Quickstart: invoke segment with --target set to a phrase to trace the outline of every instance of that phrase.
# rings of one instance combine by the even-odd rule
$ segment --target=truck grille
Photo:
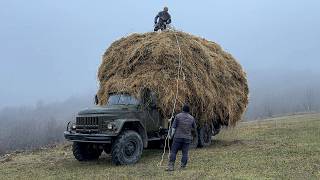
[[[95,133],[99,132],[99,117],[76,117],[76,132],[83,133]]]

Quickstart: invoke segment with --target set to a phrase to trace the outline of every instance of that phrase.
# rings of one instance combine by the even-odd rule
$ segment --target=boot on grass
[[[166,170],[167,171],[174,171],[174,162],[170,162],[169,161],[168,166]]]

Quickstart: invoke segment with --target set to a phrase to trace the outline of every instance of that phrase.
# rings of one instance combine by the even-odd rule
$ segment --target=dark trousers
[[[155,26],[154,31],[158,31],[159,29],[164,30],[166,29],[166,23],[165,25],[164,21],[160,20],[159,21]]]
[[[174,138],[171,148],[170,158],[170,162],[175,162],[176,158],[176,157],[178,150],[182,150],[182,152],[181,165],[184,166],[187,164],[188,158],[188,154],[189,146],[191,142],[191,140],[183,138]]]

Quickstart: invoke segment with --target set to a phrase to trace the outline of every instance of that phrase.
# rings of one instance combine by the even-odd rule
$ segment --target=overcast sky
[[[97,89],[97,70],[101,60],[101,56],[109,45],[116,39],[134,32],[147,32],[153,30],[153,19],[157,12],[167,5],[172,16],[174,26],[178,29],[200,36],[218,43],[227,51],[234,55],[248,73],[249,80],[260,73],[281,73],[281,76],[286,76],[294,78],[298,74],[308,74],[320,82],[320,0],[243,0],[239,1],[231,0],[184,1],[180,0],[162,1],[158,0],[122,1],[90,0],[0,0],[0,107],[22,105],[29,105],[41,100],[45,102],[61,101],[71,96],[94,94]],[[262,77],[263,81],[274,81],[266,77]]]

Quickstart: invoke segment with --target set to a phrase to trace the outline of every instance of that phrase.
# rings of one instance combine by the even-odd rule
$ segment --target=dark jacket
[[[158,17],[159,19],[159,23],[161,23],[165,22],[166,24],[170,24],[171,22],[171,17],[169,13],[165,11],[160,11],[162,12],[159,12],[155,18],[154,22],[155,24],[158,23]]]
[[[175,130],[174,138],[182,138],[191,140],[192,139],[192,135],[191,133],[192,129],[196,129],[196,125],[194,117],[189,114],[190,113],[183,112],[176,115],[176,116],[173,123],[172,128],[176,129]]]

